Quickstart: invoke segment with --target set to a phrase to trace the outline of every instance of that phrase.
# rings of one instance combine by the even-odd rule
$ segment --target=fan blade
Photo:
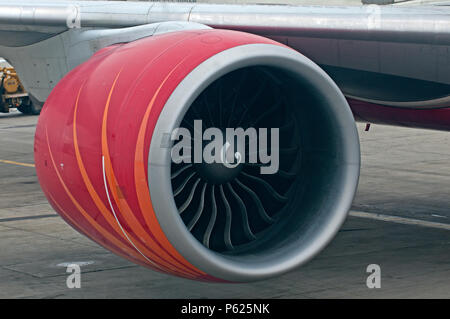
[[[175,197],[179,195],[183,190],[186,185],[189,181],[196,173],[195,171],[191,173],[183,182],[175,191],[174,194]]]
[[[227,122],[227,127],[231,127],[230,126],[234,113],[234,111],[239,93],[238,89],[242,87],[242,85],[244,82],[247,76],[247,72],[243,72],[239,81],[235,87],[237,88],[237,90],[235,90],[233,101],[231,109],[231,112]]]
[[[263,119],[268,115],[272,113],[277,109],[278,109],[279,105],[281,104],[281,100],[278,100],[276,103],[265,112],[262,114],[249,125],[249,127],[252,127]]]
[[[204,235],[203,239],[203,243],[208,249],[210,246],[210,239],[212,231],[214,227],[217,215],[217,207],[214,193],[215,187],[215,185],[212,185],[211,192],[211,198],[212,210],[210,220]]]
[[[202,190],[201,195],[199,206],[196,213],[192,219],[187,226],[188,230],[191,231],[193,229],[200,218],[203,212],[204,206],[205,195],[205,191],[207,186],[207,183],[204,183],[203,186]]]
[[[189,206],[192,201],[193,198],[196,190],[197,186],[201,180],[200,178],[197,178],[196,182],[195,182],[191,191],[188,197],[184,203],[180,206],[179,210],[179,214],[183,213]]]
[[[224,240],[226,247],[230,250],[234,249],[231,239],[231,229],[232,213],[231,208],[223,190],[223,186],[221,184],[220,186],[220,191],[223,202],[225,206],[226,212],[226,219],[224,233]]]
[[[193,164],[189,164],[185,166],[180,169],[171,175],[171,179],[173,179],[177,177],[183,172],[187,169],[193,166]]]
[[[268,215],[264,208],[264,207],[257,194],[252,190],[237,179],[236,178],[236,183],[250,195],[255,203],[257,207],[257,211],[259,215],[265,222],[269,223],[273,223],[275,220]]]
[[[227,185],[234,198],[235,198],[238,203],[241,212],[241,216],[243,225],[244,231],[248,239],[256,239],[256,237],[251,230],[249,223],[247,210],[242,200],[232,187],[230,183],[227,183]]]
[[[285,202],[289,199],[288,198],[284,196],[279,194],[270,184],[263,179],[261,178],[250,175],[242,171],[241,174],[252,180],[257,182],[263,186],[274,198],[281,202]]]

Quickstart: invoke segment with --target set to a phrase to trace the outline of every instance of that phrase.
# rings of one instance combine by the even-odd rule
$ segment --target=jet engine
[[[87,61],[75,68],[60,81],[47,99],[37,125],[35,141],[35,163],[40,184],[52,207],[75,229],[109,250],[135,263],[158,271],[196,280],[218,282],[245,282],[266,279],[289,271],[305,263],[321,251],[334,236],[345,219],[357,188],[360,159],[358,136],[352,114],[344,96],[328,75],[309,59],[292,49],[269,39],[247,33],[212,29],[171,32],[101,49]],[[246,135],[241,149],[250,149],[251,141],[278,136],[276,143],[259,143],[252,153],[278,154],[276,168],[263,173],[271,163],[262,160],[250,161],[251,153],[234,152],[230,162],[225,155],[222,162],[173,160],[176,132],[178,128],[200,137],[208,127],[224,133],[230,128],[255,129],[256,135]],[[198,145],[203,152],[209,145],[207,139],[192,144],[187,158]],[[228,140],[223,139],[225,153]]]

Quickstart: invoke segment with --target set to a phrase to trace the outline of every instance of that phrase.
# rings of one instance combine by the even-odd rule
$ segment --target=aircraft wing
[[[51,36],[72,28],[88,27],[101,28],[121,28],[167,21],[185,21],[201,23],[216,28],[233,29],[265,35],[285,37],[333,38],[338,39],[435,44],[436,45],[446,45],[450,43],[449,19],[450,11],[446,6],[379,6],[375,5],[339,7],[271,5],[246,5],[139,2],[103,1],[43,1],[38,3],[31,1],[18,1],[14,3],[0,1],[0,30],[4,32],[16,32],[15,42],[11,42],[9,38],[2,38],[1,44],[7,45],[39,41],[43,36],[32,37],[34,33],[44,34]]]
[[[435,129],[450,130],[450,12],[448,6],[382,6],[337,7],[128,2],[45,2],[17,1],[13,4],[0,0],[0,55],[14,65],[34,104],[46,101],[35,134],[35,165],[42,188],[54,209],[76,229],[113,252],[143,266],[185,278],[217,282],[246,282],[277,276],[305,263],[321,251],[334,236],[346,218],[357,189],[360,164],[359,140],[355,120]],[[186,134],[187,147],[174,159],[173,135]],[[200,159],[212,145],[214,162]],[[242,139],[222,135],[232,128],[241,133]],[[213,143],[205,143],[219,135]],[[189,157],[194,152],[194,164]]]
[[[72,30],[101,30],[127,28],[171,21],[197,23],[215,28],[239,30],[264,36],[290,46],[324,67],[348,96],[363,98],[370,101],[381,101],[400,107],[433,107],[447,105],[449,100],[445,98],[450,82],[450,7],[444,5],[434,6],[359,6],[337,7],[268,5],[230,5],[183,3],[77,1],[45,1],[37,3],[32,1],[18,1],[14,3],[0,1],[0,53],[8,57],[9,47],[29,46]],[[412,89],[425,86],[434,88],[430,90]],[[31,82],[25,74],[25,83]],[[361,79],[368,83],[361,86]],[[391,89],[393,85],[397,88],[394,93]],[[11,61],[18,65],[21,61]],[[48,91],[40,96],[48,95]]]

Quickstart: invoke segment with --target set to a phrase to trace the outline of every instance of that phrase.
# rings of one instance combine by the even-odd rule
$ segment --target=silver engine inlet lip
[[[334,82],[320,67],[304,56],[290,48],[267,44],[248,44],[228,49],[204,61],[186,76],[172,93],[158,119],[151,142],[148,164],[148,182],[154,210],[161,227],[174,248],[194,266],[212,276],[232,282],[246,282],[260,280],[279,275],[302,265],[321,251],[335,235],[344,221],[350,208],[358,183],[360,163],[359,138],[353,116],[345,98]],[[335,138],[343,142],[336,159],[343,167],[339,180],[338,190],[333,196],[333,213],[322,220],[309,234],[311,240],[306,244],[300,239],[277,251],[266,254],[238,256],[220,254],[206,248],[189,232],[179,214],[173,195],[171,180],[171,159],[170,152],[172,145],[169,140],[171,132],[179,126],[186,112],[201,92],[217,79],[228,73],[241,68],[258,65],[272,67],[297,74],[320,93],[321,97],[330,106],[327,112],[333,119],[333,129],[336,133]]]

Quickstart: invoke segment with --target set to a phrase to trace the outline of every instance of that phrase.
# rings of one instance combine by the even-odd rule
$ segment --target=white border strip
[[[102,156],[102,161],[103,177],[105,189],[108,201],[112,212],[123,234],[130,243],[136,250],[139,253],[152,265],[156,267],[157,269],[161,268],[157,265],[140,251],[130,239],[129,237],[123,228],[117,217],[117,216],[112,204],[108,190],[108,186],[106,178],[105,169],[104,156]]]

